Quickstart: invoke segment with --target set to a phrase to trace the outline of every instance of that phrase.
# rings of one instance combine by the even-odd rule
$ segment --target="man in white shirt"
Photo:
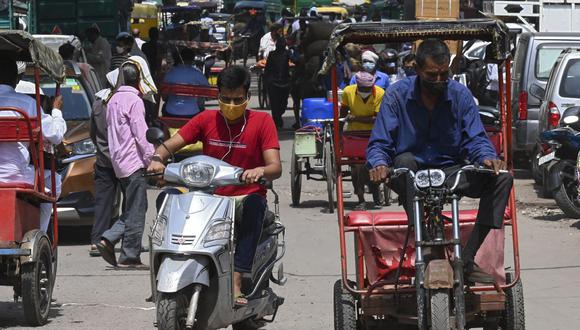
[[[273,23],[270,28],[270,32],[266,34],[261,38],[260,43],[259,53],[262,54],[262,58],[267,59],[270,52],[276,50],[276,41],[283,33],[283,26],[278,23]]]
[[[34,168],[30,164],[30,155],[28,149],[28,143],[14,142],[2,142],[0,145],[0,182],[22,182],[34,184]],[[16,62],[8,59],[0,59],[0,92],[0,107],[15,107],[24,111],[31,117],[37,117],[36,100],[25,94],[22,94],[15,91],[18,81],[18,71]],[[60,144],[66,131],[66,124],[59,109],[53,109],[51,115],[42,112],[42,117],[41,119],[43,136],[47,144],[51,144],[55,145]],[[41,230],[46,231],[50,220],[50,204],[41,204]],[[0,116],[9,117],[19,116],[13,112],[1,111]],[[58,97],[55,101],[55,105],[62,106],[62,99]],[[50,190],[50,185],[46,187]]]

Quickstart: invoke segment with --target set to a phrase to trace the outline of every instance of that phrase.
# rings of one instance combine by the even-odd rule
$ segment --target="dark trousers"
[[[245,273],[251,273],[254,258],[261,234],[267,205],[266,201],[262,196],[255,194],[250,194],[243,201],[243,209],[241,219],[236,225],[236,235],[237,241],[234,259],[234,267],[236,272]]]
[[[121,253],[118,262],[122,264],[140,263],[140,257],[142,237],[144,229],[147,206],[147,187],[146,178],[142,176],[145,172],[145,169],[140,169],[128,177],[120,179],[122,192],[124,197],[123,212],[121,216],[110,229],[105,232],[102,236],[114,245],[122,239]]]
[[[504,173],[496,176],[492,174],[469,172],[462,176],[456,191],[460,196],[466,196],[472,198],[480,198],[477,219],[478,224],[494,228],[501,228],[503,224],[504,214],[513,184],[513,178],[510,174]],[[414,191],[412,181],[408,175],[403,175],[391,180],[391,188],[399,195],[399,201],[404,207],[410,220],[412,220]],[[394,168],[408,168],[415,172],[420,169],[412,153],[404,153],[395,157],[394,162]],[[444,169],[446,175],[450,175],[460,168],[459,165]],[[454,179],[447,182],[453,183]]]
[[[91,233],[91,244],[97,244],[101,239],[104,232],[110,228],[113,221],[113,214],[118,190],[120,183],[115,174],[113,168],[99,166],[95,164],[95,202],[94,221]]]
[[[289,91],[289,87],[278,87],[270,84],[267,88],[270,104],[272,115],[276,124],[279,125],[282,123],[282,116],[286,110],[288,103]]]

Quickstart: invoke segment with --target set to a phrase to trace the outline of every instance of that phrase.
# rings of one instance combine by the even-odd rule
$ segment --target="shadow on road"
[[[5,329],[3,328],[23,327],[28,326],[24,316],[21,300],[20,299],[19,303],[9,302],[0,302],[0,328]],[[49,324],[59,317],[63,315],[61,306],[53,302],[50,309],[47,324]]]
[[[65,227],[59,227],[59,245],[67,246],[71,246],[86,245],[90,243],[91,226],[69,226]]]

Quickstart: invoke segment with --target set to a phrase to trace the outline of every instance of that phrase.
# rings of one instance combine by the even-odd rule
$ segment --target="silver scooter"
[[[244,306],[236,306],[233,288],[235,237],[235,205],[233,198],[214,195],[213,191],[218,187],[241,184],[240,177],[244,170],[208,156],[194,156],[177,163],[168,164],[162,178],[170,184],[187,188],[189,192],[181,193],[169,189],[160,206],[158,215],[151,229],[150,242],[151,287],[153,299],[156,303],[156,326],[161,329],[217,329],[233,325],[234,329],[257,329],[275,319],[278,308],[284,302],[284,298],[277,296],[269,286],[270,281],[283,286],[286,282],[281,261],[285,251],[285,228],[279,220],[278,196],[270,186],[274,196],[275,212],[267,211],[260,241],[255,254],[252,272],[243,278],[242,290],[249,303]],[[150,128],[147,133],[148,141],[154,144],[162,144],[163,134],[158,128]],[[272,274],[277,263],[277,277]]]

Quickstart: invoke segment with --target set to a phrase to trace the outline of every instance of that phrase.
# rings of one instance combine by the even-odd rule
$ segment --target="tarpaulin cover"
[[[9,30],[7,31],[0,31],[0,56],[10,58],[16,61],[30,62],[39,67],[48,75],[60,82],[64,80],[65,74],[65,69],[61,56],[56,52],[36,39],[27,32],[15,30]]]

